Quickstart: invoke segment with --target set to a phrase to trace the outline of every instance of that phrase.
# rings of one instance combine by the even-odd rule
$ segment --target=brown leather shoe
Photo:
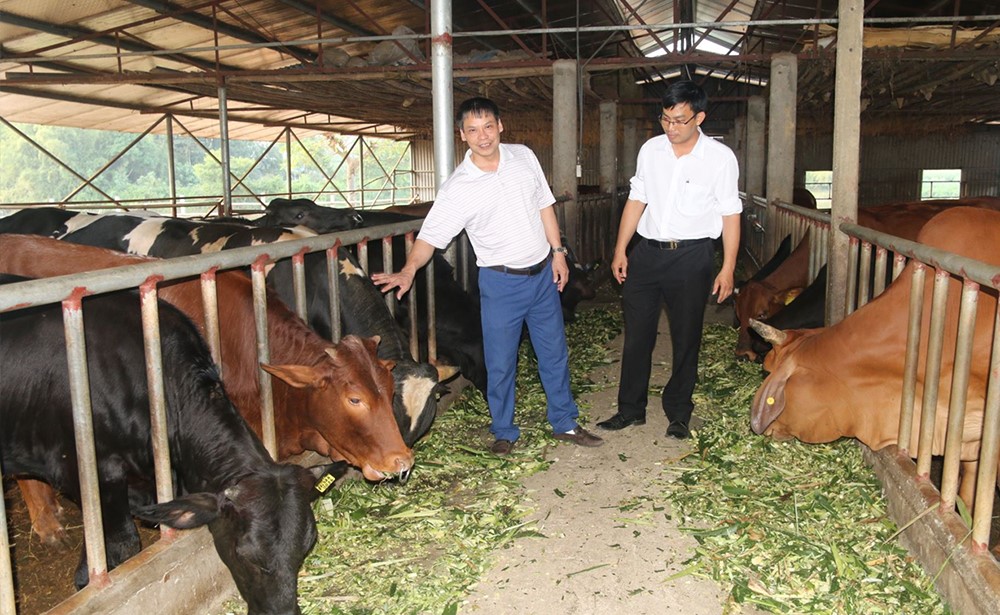
[[[581,427],[577,426],[574,431],[576,433],[557,433],[552,436],[558,440],[572,443],[580,446],[589,447],[597,447],[604,444],[604,440]]]
[[[503,456],[509,455],[514,447],[514,442],[503,439],[497,439],[490,448],[490,450],[494,455]]]

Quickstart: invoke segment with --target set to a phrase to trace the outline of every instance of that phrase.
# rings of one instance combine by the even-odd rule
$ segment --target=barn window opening
[[[831,209],[832,205],[832,171],[828,170],[821,171],[806,171],[805,176],[804,187],[812,193],[816,201],[817,209]]]
[[[921,200],[934,199],[958,199],[961,195],[961,169],[926,169],[922,171],[921,188]]]

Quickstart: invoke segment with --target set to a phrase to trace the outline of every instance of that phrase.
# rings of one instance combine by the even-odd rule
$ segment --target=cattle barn
[[[853,437],[881,484],[888,516],[902,529],[892,536],[933,577],[933,592],[956,613],[995,613],[1000,600],[1000,567],[990,549],[1000,441],[1000,221],[1000,6],[985,0],[575,0],[171,0],[7,0],[0,8],[0,234],[0,244],[57,254],[61,244],[21,235],[40,235],[166,259],[101,255],[39,261],[2,254],[0,274],[60,276],[0,284],[0,316],[10,323],[26,314],[64,314],[66,338],[46,338],[44,347],[68,351],[59,385],[70,393],[75,436],[11,441],[0,460],[26,449],[77,450],[80,479],[58,486],[79,503],[83,521],[77,593],[30,605],[11,554],[65,538],[51,487],[55,462],[33,461],[5,479],[4,531],[0,533],[0,615],[49,611],[56,613],[214,612],[226,597],[244,598],[251,613],[286,613],[305,574],[298,566],[315,538],[306,508],[330,510],[330,496],[313,491],[354,464],[378,491],[421,479],[421,439],[430,430],[438,394],[477,396],[486,379],[474,300],[476,255],[462,237],[445,250],[410,297],[377,299],[357,267],[398,268],[440,186],[466,153],[454,126],[454,110],[467,97],[488,96],[503,111],[503,141],[531,146],[551,186],[561,231],[579,268],[563,305],[567,323],[596,296],[619,297],[609,270],[618,224],[642,143],[660,133],[661,96],[667,83],[689,78],[705,88],[710,103],[701,131],[736,153],[743,210],[737,296],[724,314],[740,318],[740,353],[762,361],[761,387],[745,404],[745,437],[815,443]],[[80,317],[96,293],[104,315],[141,303],[142,321],[123,343],[139,362],[139,337],[146,339],[150,451],[130,449],[125,456],[142,466],[142,514],[161,523],[159,541],[125,563],[137,541],[129,530],[101,525],[102,498],[100,422],[111,406],[96,392],[92,418],[88,387],[84,333],[110,329]],[[189,358],[213,373],[191,387],[215,402],[253,469],[204,482],[171,466],[173,401],[187,385],[170,378]],[[323,385],[317,365],[329,363],[345,375],[346,398],[373,407],[367,422],[349,422],[346,406],[302,419],[288,410]],[[249,499],[254,511],[281,499],[268,518],[297,521],[249,548],[220,519]],[[251,498],[248,478],[279,472],[291,498]],[[186,355],[153,352],[162,322],[187,323],[163,339],[194,338]],[[634,610],[629,602],[600,602],[603,589],[593,585],[596,602],[574,603],[565,613]],[[316,361],[277,364],[291,329]],[[560,573],[581,582],[608,562],[586,559],[582,551]],[[171,303],[157,285],[200,293],[204,314]],[[6,531],[19,482],[34,526]],[[236,390],[226,352],[242,343],[244,386]],[[239,276],[241,310],[227,310],[227,276]],[[101,223],[121,234],[96,240],[90,214],[113,214]],[[831,392],[858,399],[850,412],[823,405]],[[440,602],[420,611],[463,612],[456,602]],[[435,513],[393,510],[391,516],[425,520]],[[741,595],[757,595],[775,601],[755,579]],[[192,506],[187,515],[165,513],[171,501]],[[187,244],[167,249],[170,228]],[[579,460],[559,447],[561,465]]]

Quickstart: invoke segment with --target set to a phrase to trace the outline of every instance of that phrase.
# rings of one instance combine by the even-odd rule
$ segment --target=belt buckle
[[[667,250],[675,250],[679,248],[681,242],[677,240],[670,240],[665,242]]]

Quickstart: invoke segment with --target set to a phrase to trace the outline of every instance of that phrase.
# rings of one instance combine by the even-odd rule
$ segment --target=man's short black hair
[[[697,84],[689,80],[684,80],[671,83],[662,98],[662,105],[663,109],[669,109],[683,103],[687,103],[695,114],[706,111],[707,107],[707,96],[704,90]]]
[[[477,117],[490,114],[498,120],[500,119],[500,112],[498,107],[492,100],[482,97],[474,97],[468,99],[461,103],[455,117],[456,127],[461,131],[464,119],[468,114]]]

